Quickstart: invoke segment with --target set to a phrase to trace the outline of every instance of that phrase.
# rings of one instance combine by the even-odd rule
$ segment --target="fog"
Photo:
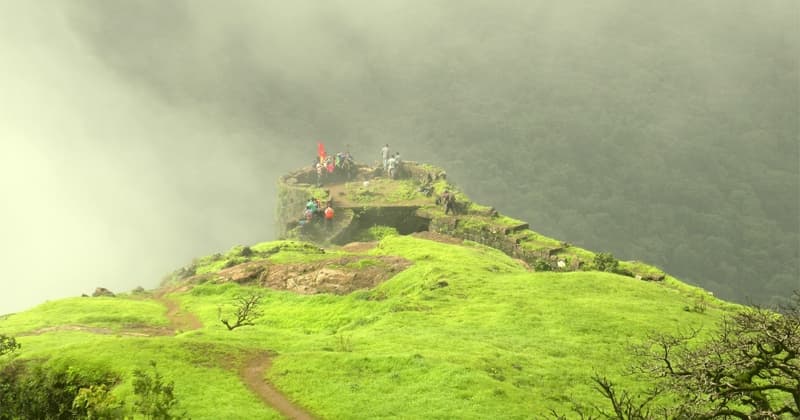
[[[676,86],[709,97],[709,106],[734,112],[714,103],[709,91],[738,96],[762,74],[737,68],[741,57],[713,54],[719,46],[740,42],[747,50],[754,27],[780,50],[771,66],[797,66],[791,23],[798,11],[791,1],[730,2],[729,21],[742,22],[739,31],[723,27],[709,37],[702,18],[719,14],[712,6],[687,2],[682,6],[638,10],[637,2],[614,0],[595,2],[508,1],[497,2],[349,1],[303,2],[247,1],[150,1],[132,2],[64,2],[45,5],[23,1],[4,1],[0,18],[0,87],[2,93],[0,175],[0,252],[3,270],[0,314],[20,310],[48,299],[90,293],[99,285],[117,291],[156,286],[163,275],[199,256],[274,237],[275,180],[283,172],[309,163],[318,140],[333,150],[349,147],[361,163],[374,161],[381,143],[389,143],[407,159],[429,161],[453,171],[456,180],[469,178],[469,152],[453,152],[464,144],[453,140],[473,136],[502,150],[503,138],[521,135],[516,120],[530,122],[526,134],[542,136],[552,130],[543,117],[555,105],[575,108],[608,101],[605,95],[570,97],[571,89],[589,94],[605,88],[583,74],[560,77],[578,66],[595,75],[624,73],[626,61],[649,55],[647,38],[632,46],[626,24],[647,25],[654,40],[666,39],[675,49],[664,53],[662,66],[692,73],[696,86],[670,80],[670,73],[650,74],[635,83],[671,96]],[[682,130],[691,111],[678,100],[645,105],[661,126],[644,130]],[[507,188],[487,185],[477,197],[492,200],[508,195]],[[511,179],[520,176],[499,162],[485,171]],[[560,143],[589,141],[563,133],[547,150],[557,154]],[[776,97],[775,107],[797,104],[796,90]],[[599,115],[576,114],[569,125],[590,125]],[[586,60],[597,48],[608,52],[606,61]],[[590,176],[602,176],[605,167],[586,165]],[[530,218],[538,213],[511,208],[517,217]]]
[[[0,297],[0,313],[22,309],[50,298],[90,293],[99,285],[119,292],[139,286],[154,287],[163,275],[197,256],[272,237],[274,173],[293,163],[277,158],[269,131],[243,127],[222,118],[209,118],[200,107],[189,109],[164,99],[160,94],[124,79],[101,61],[72,28],[68,11],[20,3],[0,18],[0,68],[0,89],[3,93],[0,168],[0,183],[3,193],[0,216],[3,291]]]

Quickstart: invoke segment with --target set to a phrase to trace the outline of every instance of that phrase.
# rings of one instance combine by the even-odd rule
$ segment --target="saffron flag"
[[[318,154],[320,161],[320,162],[324,162],[326,155],[325,149],[323,144],[324,143],[318,142]]]

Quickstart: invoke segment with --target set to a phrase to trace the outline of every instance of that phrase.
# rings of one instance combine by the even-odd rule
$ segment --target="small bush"
[[[111,393],[109,387],[105,384],[91,385],[80,389],[72,404],[73,409],[79,412],[85,413],[87,419],[101,419],[124,418],[125,411],[124,402],[117,400]]]
[[[49,365],[44,362],[27,362],[13,361],[0,368],[0,418],[48,419],[65,418],[115,418],[111,416],[102,417],[100,413],[121,407],[107,397],[109,387],[117,383],[117,377],[104,372],[86,371],[67,364]],[[90,391],[83,391],[83,397],[79,396],[83,389],[91,390],[95,389],[94,398],[87,398]]]
[[[686,305],[683,310],[689,312],[701,313],[705,313],[709,303],[705,300],[704,296],[700,296],[699,298],[695,300],[692,306]]]
[[[537,259],[534,264],[533,267],[536,272],[545,271],[552,271],[552,267],[551,266],[547,261],[542,259]]]
[[[135,409],[138,414],[142,414],[145,418],[163,420],[182,418],[183,415],[174,414],[178,401],[174,394],[174,381],[166,382],[158,371],[155,361],[150,361],[152,373],[146,371],[141,369],[137,369],[133,372],[134,378],[133,383],[134,393],[137,399],[135,403]]]
[[[13,337],[2,334],[0,334],[0,356],[5,354],[12,353],[16,351],[21,348],[21,344],[17,343],[15,338]]]
[[[593,262],[593,268],[598,271],[602,271],[615,273],[619,273],[619,261],[610,253],[599,253],[595,255]]]

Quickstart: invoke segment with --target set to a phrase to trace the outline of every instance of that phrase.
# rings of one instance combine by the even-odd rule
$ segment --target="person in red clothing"
[[[324,212],[325,222],[327,229],[330,230],[332,229],[334,213],[334,211],[329,202],[328,205]]]

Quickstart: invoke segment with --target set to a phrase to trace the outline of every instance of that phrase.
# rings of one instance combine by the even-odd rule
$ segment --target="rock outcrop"
[[[221,270],[216,275],[216,282],[234,282],[242,284],[256,284],[278,290],[286,290],[304,294],[328,293],[337,294],[345,294],[361,289],[369,289],[384,281],[409,267],[413,263],[402,258],[387,256],[348,256],[325,261],[296,263],[275,263],[268,260],[252,261]],[[214,280],[206,275],[202,281]]]
[[[397,179],[389,180],[382,174],[382,170],[361,165],[348,179],[337,180],[332,178],[321,187],[314,185],[317,176],[310,168],[299,170],[281,178],[279,182],[278,222],[280,235],[285,238],[295,238],[307,241],[342,245],[352,241],[365,240],[364,232],[377,225],[393,227],[401,234],[429,231],[479,243],[500,250],[512,257],[523,261],[536,271],[566,271],[589,270],[593,268],[595,254],[591,252],[531,231],[527,223],[501,215],[492,207],[482,206],[472,202],[452,184],[448,182],[444,170],[428,165],[405,161]],[[299,228],[298,217],[308,199],[319,195],[322,200],[332,200],[338,213],[344,214],[332,230],[321,229],[312,224]],[[665,273],[657,268],[643,264],[621,262],[618,273],[646,280],[659,281],[665,279]],[[436,199],[445,189],[456,193],[456,214],[446,214]]]
[[[115,294],[108,289],[101,287],[97,287],[94,292],[93,291],[92,297],[98,297],[102,296],[109,297],[115,297]]]

